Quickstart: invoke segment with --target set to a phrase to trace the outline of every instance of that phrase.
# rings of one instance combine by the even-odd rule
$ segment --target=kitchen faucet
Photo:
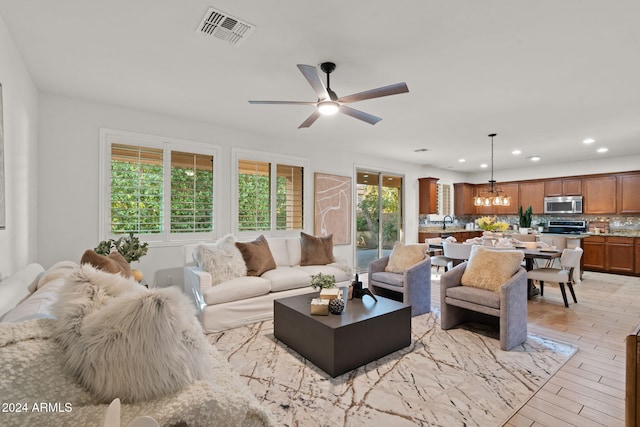
[[[450,219],[450,223],[453,223],[453,217],[450,215],[445,215],[443,219],[443,230],[447,229],[446,228],[446,223],[448,217]]]

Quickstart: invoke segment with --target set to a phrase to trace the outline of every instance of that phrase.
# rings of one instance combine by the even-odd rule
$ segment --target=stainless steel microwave
[[[544,197],[544,214],[581,214],[583,210],[583,196],[560,196],[558,197]]]

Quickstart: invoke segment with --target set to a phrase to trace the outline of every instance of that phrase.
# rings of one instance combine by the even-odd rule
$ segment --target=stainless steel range
[[[582,220],[550,220],[548,224],[547,231],[544,233],[563,234],[580,234],[586,232],[587,228],[587,222]]]

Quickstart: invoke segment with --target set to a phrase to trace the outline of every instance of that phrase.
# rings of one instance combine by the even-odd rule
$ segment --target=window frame
[[[156,234],[138,234],[140,240],[149,243],[151,247],[160,246],[174,246],[181,243],[214,239],[219,226],[219,193],[218,188],[221,161],[220,156],[221,148],[217,145],[200,142],[125,131],[100,128],[100,156],[99,179],[100,183],[99,198],[99,241],[120,237],[111,233],[111,147],[113,143],[162,149],[163,153],[163,231]],[[213,213],[212,217],[213,227],[211,232],[171,233],[171,151],[176,151],[213,156]]]
[[[231,192],[233,199],[232,203],[231,222],[233,233],[241,239],[249,239],[262,234],[270,236],[299,236],[300,232],[308,229],[309,219],[312,214],[308,213],[309,198],[312,193],[313,185],[310,179],[310,172],[309,159],[295,156],[290,156],[245,149],[232,148],[232,161]],[[239,190],[238,185],[238,178],[239,172],[238,163],[242,160],[270,163],[270,225],[269,230],[262,230],[240,231],[238,217],[239,212],[238,201]],[[303,221],[301,229],[289,230],[278,230],[276,213],[277,199],[277,168],[278,164],[282,165],[303,167],[303,192],[302,205]]]

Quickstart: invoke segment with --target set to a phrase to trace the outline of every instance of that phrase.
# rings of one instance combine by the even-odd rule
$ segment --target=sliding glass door
[[[358,272],[366,272],[370,262],[390,253],[395,242],[402,239],[403,213],[402,215],[403,177],[376,171],[358,169],[357,174],[356,243],[356,268]]]

